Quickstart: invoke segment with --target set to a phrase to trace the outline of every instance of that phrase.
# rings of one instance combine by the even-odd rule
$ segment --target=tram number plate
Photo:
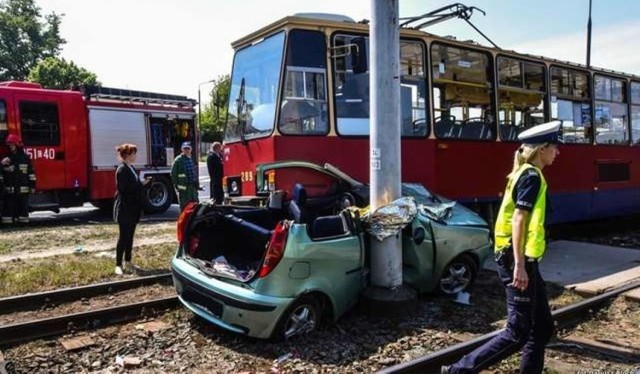
[[[252,182],[253,180],[253,172],[251,171],[243,171],[245,172],[241,172],[241,181],[244,182]]]

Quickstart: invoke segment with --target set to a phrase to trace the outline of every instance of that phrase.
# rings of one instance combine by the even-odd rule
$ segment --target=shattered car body
[[[270,192],[270,198],[264,207],[216,205],[207,202],[189,205],[181,215],[178,224],[179,248],[171,263],[175,286],[182,303],[199,316],[223,328],[253,337],[285,339],[314,329],[325,319],[336,320],[357,302],[359,295],[368,283],[368,262],[370,241],[375,240],[371,216],[358,214],[369,202],[369,187],[353,179],[331,165],[321,166],[301,161],[285,161],[259,165],[257,172],[258,191]],[[430,193],[424,186],[417,184],[403,184],[403,194],[414,206],[415,213],[404,227],[398,227],[402,240],[404,282],[422,292],[438,291],[451,294],[467,289],[491,251],[491,240],[486,222],[475,213],[454,202]]]

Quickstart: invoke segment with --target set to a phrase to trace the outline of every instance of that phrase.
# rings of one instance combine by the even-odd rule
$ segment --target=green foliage
[[[35,0],[0,0],[0,81],[9,80],[25,80],[33,67],[42,60],[48,57],[55,57],[60,53],[61,47],[66,41],[60,35],[60,26],[62,15],[53,13],[42,16],[40,8],[35,4]]]
[[[48,57],[37,64],[30,72],[28,77],[28,81],[40,83],[43,87],[53,89],[67,89],[73,86],[85,84],[92,85],[101,85],[95,74],[77,65],[71,61],[67,62],[64,58]]]
[[[200,129],[203,142],[223,141],[223,133],[227,115],[228,101],[230,86],[230,82],[229,75],[225,74],[217,77],[213,83],[213,87],[209,93],[210,101],[202,106],[201,111],[201,118]]]

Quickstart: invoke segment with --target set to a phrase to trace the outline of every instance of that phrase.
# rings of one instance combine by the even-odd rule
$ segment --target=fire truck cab
[[[184,141],[198,142],[195,121],[194,100],[182,96],[91,86],[86,86],[72,90],[56,90],[44,89],[36,83],[10,81],[0,83],[0,158],[9,153],[4,141],[8,134],[18,134],[22,137],[25,151],[31,158],[37,178],[36,193],[30,195],[29,205],[31,211],[46,210],[58,212],[59,208],[79,206],[88,201],[101,208],[109,209],[113,202],[115,191],[115,171],[120,162],[114,149],[124,142],[136,144],[138,148],[136,166],[141,178],[148,176],[154,177],[146,190],[145,211],[150,214],[164,212],[176,199],[169,175],[174,156],[180,154],[180,144]],[[194,146],[195,160],[198,147]]]

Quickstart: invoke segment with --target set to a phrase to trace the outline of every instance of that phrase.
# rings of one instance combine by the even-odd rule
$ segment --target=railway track
[[[51,336],[63,334],[73,329],[93,328],[137,319],[143,314],[155,310],[162,310],[175,307],[178,303],[177,296],[170,296],[156,299],[82,312],[0,326],[0,346]],[[160,283],[171,283],[171,273],[163,273],[157,275],[71,288],[44,292],[0,299],[0,314],[12,313],[18,311],[33,310],[47,305],[78,300]]]
[[[380,370],[377,374],[388,374],[439,373],[442,365],[450,364],[458,360],[459,358],[468,353],[500,333],[503,330],[498,330],[447,348],[416,359]],[[552,312],[553,318],[559,328],[565,328],[573,325],[577,322],[583,319],[594,311],[613,300],[619,295],[630,290],[640,287],[640,281],[636,281],[572,305],[568,306]]]

